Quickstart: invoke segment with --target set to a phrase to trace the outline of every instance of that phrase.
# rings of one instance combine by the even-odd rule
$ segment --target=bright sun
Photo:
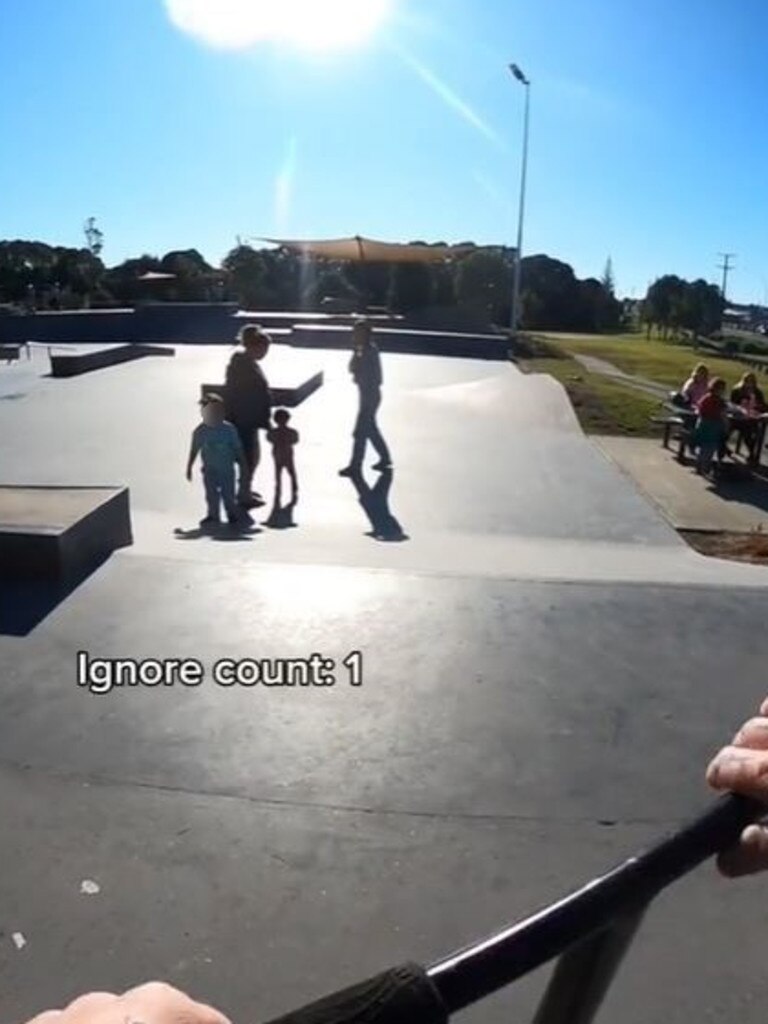
[[[164,0],[170,16],[176,26],[213,46],[230,49],[247,49],[261,42],[281,42],[315,50],[326,50],[350,47],[363,43],[382,25],[391,9],[393,0]]]

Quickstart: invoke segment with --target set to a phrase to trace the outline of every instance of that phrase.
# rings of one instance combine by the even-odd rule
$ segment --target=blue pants
[[[225,468],[221,467],[214,468],[203,466],[203,477],[207,509],[207,516],[212,519],[219,520],[220,504],[223,503],[225,511],[229,519],[234,521],[238,516],[238,508],[235,501],[235,468],[233,464]]]
[[[706,441],[698,445],[697,467],[700,472],[706,474],[710,472],[715,456],[719,452],[720,446],[720,442],[716,441]]]
[[[391,460],[389,449],[376,421],[377,412],[381,401],[381,392],[377,389],[369,393],[361,391],[359,409],[353,433],[354,440],[351,466],[360,467],[363,461],[368,440],[370,441],[381,461],[388,464]]]

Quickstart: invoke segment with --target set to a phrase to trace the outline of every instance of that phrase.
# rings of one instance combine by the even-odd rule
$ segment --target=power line
[[[723,263],[718,265],[718,269],[723,271],[721,292],[724,304],[726,301],[728,274],[733,268],[731,261],[738,254],[730,253],[719,253],[718,255],[723,258]]]

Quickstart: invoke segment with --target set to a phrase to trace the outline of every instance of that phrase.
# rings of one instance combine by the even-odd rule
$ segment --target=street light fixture
[[[526,186],[528,154],[530,91],[530,82],[517,64],[511,63],[509,69],[515,79],[525,87],[525,99],[521,172],[517,243],[515,257],[511,315],[511,328],[514,335],[517,333],[520,316],[520,302],[521,268]]]

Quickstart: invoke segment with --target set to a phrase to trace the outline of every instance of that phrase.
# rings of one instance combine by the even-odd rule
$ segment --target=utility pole
[[[730,253],[719,253],[718,255],[722,257],[723,263],[718,265],[718,269],[723,270],[721,293],[724,305],[726,302],[728,274],[732,268],[731,260],[735,258],[736,254]]]

